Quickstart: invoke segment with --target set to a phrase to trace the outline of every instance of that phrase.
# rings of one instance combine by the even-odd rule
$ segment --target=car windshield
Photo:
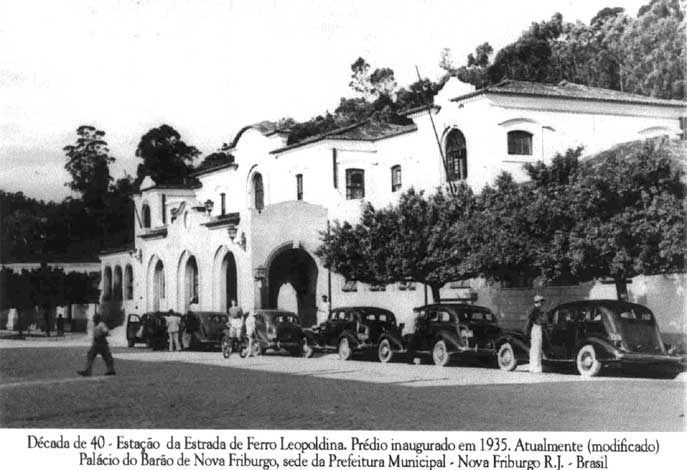
[[[373,321],[385,323],[391,322],[392,324],[394,321],[394,316],[389,312],[382,310],[366,310],[361,312],[363,318],[367,321]]]
[[[278,314],[274,316],[274,322],[278,324],[285,323],[297,323],[298,321],[297,317],[295,315],[285,314]]]
[[[210,314],[208,317],[208,321],[211,323],[224,324],[228,321],[228,316],[224,314]]]
[[[640,352],[649,352],[660,353],[664,352],[663,346],[657,326],[652,312],[647,308],[639,305],[618,303],[610,305],[600,306],[599,310],[606,313],[611,320],[611,325],[617,334],[619,334],[624,342],[631,351]]]
[[[468,321],[479,322],[484,322],[495,323],[496,319],[493,313],[488,311],[478,310],[473,311],[468,311],[464,313]]]

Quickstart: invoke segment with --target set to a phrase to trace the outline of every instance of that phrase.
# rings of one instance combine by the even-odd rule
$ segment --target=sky
[[[63,147],[76,141],[76,129],[85,123],[105,131],[111,154],[116,160],[110,171],[115,179],[136,172],[135,149],[142,134],[166,122],[180,132],[183,140],[207,155],[229,141],[243,125],[290,116],[301,121],[335,108],[341,96],[354,96],[349,87],[351,64],[361,55],[374,67],[392,67],[400,87],[414,82],[416,64],[423,75],[435,80],[442,74],[438,64],[442,49],[450,48],[455,65],[464,65],[466,55],[486,40],[497,50],[516,39],[534,21],[543,21],[560,11],[566,21],[580,20],[586,23],[604,6],[623,6],[631,16],[648,0],[467,0],[339,0],[335,1],[297,0],[138,0],[44,0],[0,0],[0,190],[23,192],[30,197],[58,201],[69,195]]]

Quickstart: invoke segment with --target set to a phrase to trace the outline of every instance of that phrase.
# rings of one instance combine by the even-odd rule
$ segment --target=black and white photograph
[[[685,216],[687,187],[687,3],[682,0],[413,0],[391,1],[106,0],[0,1],[0,431],[18,436],[25,457],[72,442],[69,467],[191,466],[241,468],[355,467],[620,468],[613,454],[634,451],[624,438],[634,434],[644,454],[687,429],[687,224]],[[540,440],[563,432],[586,444],[589,435],[607,436],[612,444],[572,456],[520,465],[516,451],[549,452],[553,443],[528,448],[518,437],[530,431]],[[426,462],[420,449],[410,461],[389,453],[403,439],[460,431],[482,447],[457,451]],[[272,436],[290,451],[289,434],[308,436],[311,464],[250,460],[274,448],[250,439]],[[178,452],[205,447],[183,441],[196,431],[247,453],[220,462]],[[148,453],[122,430],[160,443]],[[468,460],[471,451],[492,453],[484,462]],[[356,431],[372,439],[358,448]],[[77,447],[87,432],[88,453]]]

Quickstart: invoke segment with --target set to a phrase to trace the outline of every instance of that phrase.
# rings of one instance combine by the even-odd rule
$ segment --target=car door
[[[416,348],[420,350],[428,350],[430,347],[431,337],[430,320],[433,310],[432,308],[424,308],[420,309],[416,320],[415,339]]]
[[[569,353],[571,338],[574,338],[576,327],[575,322],[576,314],[576,310],[573,305],[563,305],[549,312],[543,342],[543,348],[544,354],[547,359],[563,360],[569,358]]]
[[[141,319],[139,315],[135,314],[129,314],[127,318],[127,322],[126,335],[127,339],[135,339],[141,324]]]

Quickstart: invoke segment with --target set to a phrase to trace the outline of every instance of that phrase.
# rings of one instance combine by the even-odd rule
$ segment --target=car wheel
[[[443,340],[438,340],[435,344],[433,349],[432,356],[434,364],[443,367],[449,364],[450,357],[446,344]]]
[[[302,356],[305,358],[310,358],[314,355],[314,350],[310,344],[306,341],[302,343]]]
[[[381,363],[386,363],[391,362],[394,357],[394,352],[391,347],[389,339],[383,339],[380,343],[378,349],[378,357]]]
[[[601,369],[601,364],[596,357],[596,353],[592,345],[585,345],[578,352],[576,361],[577,369],[580,375],[586,377],[593,377],[598,375]]]
[[[127,343],[129,348],[131,348],[135,346],[135,340],[128,340],[128,342]]]
[[[339,357],[343,360],[346,361],[351,359],[353,352],[350,346],[349,340],[346,338],[342,338],[339,343],[338,350]]]
[[[498,350],[497,355],[497,359],[498,365],[501,370],[508,371],[513,371],[517,366],[517,359],[514,353],[513,348],[511,344],[506,342],[501,345]]]
[[[224,358],[229,358],[232,352],[232,343],[230,339],[225,337],[222,341],[221,346],[222,354]]]

